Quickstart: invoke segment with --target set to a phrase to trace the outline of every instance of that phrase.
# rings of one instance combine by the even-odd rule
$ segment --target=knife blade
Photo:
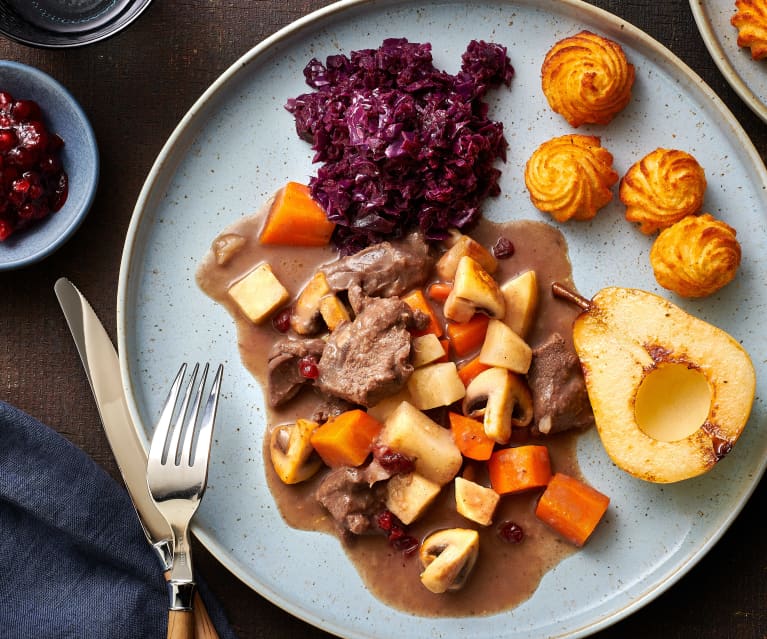
[[[118,354],[108,334],[90,304],[75,286],[67,278],[59,278],[54,285],[54,290],[75,343],[94,397],[107,439],[147,539],[160,560],[167,579],[172,565],[172,537],[170,527],[151,499],[146,479],[147,450],[128,409],[123,387]],[[201,598],[196,592],[194,605],[195,613],[195,631],[197,639],[219,639]]]

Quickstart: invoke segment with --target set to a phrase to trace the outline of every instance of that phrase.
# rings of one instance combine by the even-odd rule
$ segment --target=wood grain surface
[[[118,471],[98,421],[98,415],[53,291],[53,283],[62,275],[77,283],[115,337],[116,290],[123,242],[136,199],[155,158],[174,127],[201,93],[242,54],[279,28],[327,3],[321,0],[156,0],[139,20],[122,33],[103,42],[72,50],[37,50],[0,38],[0,57],[23,62],[45,70],[69,88],[90,117],[98,139],[102,171],[98,195],[89,216],[73,238],[45,262],[14,272],[0,273],[0,396],[62,433],[118,478]],[[599,639],[764,639],[767,635],[767,548],[762,521],[767,504],[767,487],[764,480],[727,533],[693,569],[665,593],[624,620],[594,635]],[[600,0],[593,3],[626,19],[666,45],[701,76],[729,106],[751,137],[763,158],[767,157],[767,126],[754,115],[727,85],[705,48],[686,0]],[[198,568],[225,608],[240,638],[318,638],[331,636],[289,615],[251,591],[199,546],[195,548]]]

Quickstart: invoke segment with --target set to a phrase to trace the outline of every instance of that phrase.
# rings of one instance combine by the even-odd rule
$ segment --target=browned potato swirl
[[[737,11],[730,20],[731,24],[738,29],[737,45],[741,47],[750,48],[752,59],[757,60],[763,59],[767,54],[767,2],[763,0],[735,0]]]
[[[704,193],[707,185],[704,170],[693,156],[683,151],[658,148],[630,167],[621,181],[619,192],[620,199],[626,206],[625,216],[628,221],[640,223],[640,230],[646,234],[651,234],[663,228],[670,226],[688,215],[699,213],[703,205]]]
[[[588,31],[582,31],[555,44],[545,57],[542,68],[542,89],[552,109],[563,116],[571,126],[577,127],[583,124],[607,124],[629,103],[635,76],[634,66],[628,63],[620,44]]]
[[[741,260],[741,247],[736,238],[736,230],[723,222],[715,219],[712,215],[706,213],[699,216],[689,216],[662,231],[656,239],[651,249],[650,260],[656,279],[660,285],[685,297],[704,297],[718,290],[733,280]]]
[[[560,223],[570,219],[585,220],[593,218],[599,209],[605,206],[613,197],[611,187],[617,182],[619,175],[612,169],[613,155],[601,146],[600,137],[572,134],[554,138],[543,143],[534,152],[526,164],[524,176],[531,200],[538,209],[551,215]]]

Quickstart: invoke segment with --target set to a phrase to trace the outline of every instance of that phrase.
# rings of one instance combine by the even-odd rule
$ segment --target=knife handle
[[[195,639],[195,635],[194,616],[192,610],[169,610],[167,639]]]
[[[210,618],[206,607],[196,588],[193,597],[193,613],[192,613],[194,628],[194,635],[195,639],[219,639],[219,636]],[[171,573],[169,569],[164,574],[166,581],[170,580]],[[170,625],[168,637],[170,639]],[[178,635],[179,638],[184,635]]]

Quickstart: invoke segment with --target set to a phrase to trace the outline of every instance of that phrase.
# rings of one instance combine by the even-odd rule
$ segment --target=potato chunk
[[[454,362],[443,362],[430,364],[416,369],[412,374],[407,385],[415,406],[419,409],[426,410],[442,406],[447,406],[462,399],[465,394],[465,387],[457,372],[457,368]]]
[[[483,364],[490,366],[504,368],[519,374],[527,374],[532,360],[532,350],[526,342],[502,321],[490,319],[486,335],[479,356],[479,361]]]
[[[461,477],[455,477],[455,499],[457,512],[468,519],[484,526],[489,526],[492,522],[493,516],[501,496],[493,490]]]
[[[388,417],[379,436],[379,442],[395,451],[402,453],[414,461],[416,472],[441,486],[452,480],[461,468],[463,458],[448,429],[443,428],[411,404],[403,401]]]
[[[501,291],[504,297],[506,313],[503,320],[516,334],[523,338],[527,337],[533,325],[537,311],[539,298],[536,271],[528,270],[501,285]]]
[[[416,473],[394,475],[387,483],[386,506],[403,524],[408,525],[414,521],[424,512],[437,496],[441,489],[440,485]]]
[[[263,322],[271,313],[287,302],[290,297],[289,293],[274,274],[270,265],[264,262],[259,265],[228,289],[228,293],[248,319],[256,324]]]
[[[445,349],[437,336],[433,333],[427,333],[425,335],[414,337],[411,344],[411,354],[412,363],[414,368],[419,368],[445,357]]]

